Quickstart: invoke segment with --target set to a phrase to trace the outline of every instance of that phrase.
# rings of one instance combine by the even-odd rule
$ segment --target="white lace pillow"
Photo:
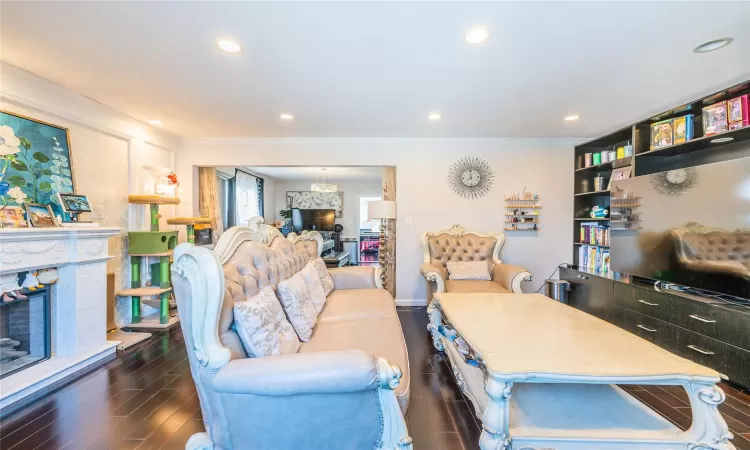
[[[307,285],[310,295],[311,300],[315,309],[316,314],[320,314],[326,301],[326,292],[325,294],[317,269],[311,260],[300,272]]]
[[[278,295],[285,312],[301,341],[310,341],[313,329],[317,319],[315,308],[311,299],[309,290],[300,272],[290,278],[279,283],[278,288]]]
[[[333,280],[328,271],[324,261],[321,257],[319,257],[312,260],[311,262],[315,267],[317,271],[326,296],[328,296],[335,288]]]
[[[456,262],[452,261],[447,263],[447,269],[449,273],[449,280],[491,280],[488,263],[485,261],[463,262]]]
[[[266,286],[262,291],[248,300],[235,303],[233,308],[235,327],[247,354],[251,357],[256,357],[296,353],[301,345],[299,339],[292,326],[287,319],[275,294],[270,286]]]

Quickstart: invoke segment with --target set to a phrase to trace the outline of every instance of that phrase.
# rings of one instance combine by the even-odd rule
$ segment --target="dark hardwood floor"
[[[186,441],[194,433],[203,430],[199,405],[188,367],[181,331],[177,328],[170,332],[156,335],[136,348],[132,348],[73,382],[43,396],[18,411],[4,411],[0,424],[0,450],[60,449],[72,450],[87,449],[183,449]],[[412,374],[411,399],[407,421],[416,450],[476,450],[481,428],[464,397],[457,387],[444,357],[433,350],[426,328],[427,320],[424,308],[412,309],[399,309],[408,348]],[[630,393],[682,428],[690,426],[689,407],[685,393],[677,387],[627,386]],[[750,450],[750,396],[727,385],[723,385],[728,400],[719,407],[735,436],[734,443],[739,450]]]

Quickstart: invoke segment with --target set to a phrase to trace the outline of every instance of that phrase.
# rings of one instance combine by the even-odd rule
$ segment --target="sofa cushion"
[[[296,353],[300,346],[300,341],[292,326],[287,319],[275,294],[270,286],[266,286],[260,293],[246,301],[234,303],[234,322],[244,348],[248,356],[254,357]]]
[[[492,281],[466,280],[446,280],[445,283],[446,292],[453,293],[507,293],[512,292],[496,282]]]
[[[325,307],[318,318],[318,322],[328,322],[363,318],[386,317],[397,317],[397,314],[394,301],[390,294],[385,289],[337,289],[328,296]]]
[[[307,341],[311,339],[313,327],[315,326],[317,315],[311,299],[309,290],[301,274],[299,272],[290,278],[279,283],[278,288],[278,296],[289,320],[301,341]]]
[[[469,261],[463,262],[449,261],[446,265],[449,275],[449,279],[454,280],[482,280],[486,281],[491,280],[488,264],[484,261]]]
[[[402,378],[395,391],[401,409],[405,412],[408,402],[410,375],[407,351],[399,319],[395,317],[379,317],[327,322],[322,322],[318,324],[309,342],[303,342],[298,353],[349,350],[360,350],[375,358],[381,357],[386,359],[389,363],[397,365],[402,370]]]
[[[332,278],[322,258],[319,257],[311,260],[317,271],[319,276],[326,296],[328,296],[334,289],[334,283]]]
[[[310,294],[310,298],[313,304],[316,314],[320,314],[326,302],[326,294],[316,268],[311,261],[300,271],[300,273],[306,284]]]

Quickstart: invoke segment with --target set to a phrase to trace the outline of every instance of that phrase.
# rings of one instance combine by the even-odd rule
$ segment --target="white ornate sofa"
[[[172,267],[173,283],[192,375],[197,387],[206,432],[193,435],[187,445],[187,449],[388,449],[401,450],[412,449],[404,419],[409,397],[409,368],[406,348],[393,297],[380,287],[376,270],[370,267],[351,267],[329,270],[335,286],[318,318],[311,340],[302,344],[298,353],[254,358],[248,357],[233,326],[233,304],[251,297],[268,285],[276,286],[303,268],[309,259],[318,256],[320,234],[313,232],[286,239],[273,227],[257,223],[255,229],[235,227],[221,235],[214,251],[183,243],[175,249],[175,261]]]
[[[505,240],[505,235],[501,233],[484,234],[479,232],[469,231],[457,224],[448,229],[423,233],[422,240],[424,252],[424,262],[419,269],[427,281],[427,300],[429,304],[435,292],[466,293],[522,293],[521,282],[531,280],[531,272],[521,267],[502,263],[498,256]],[[470,280],[449,280],[447,266],[450,261],[462,262],[475,261],[487,261],[492,279],[488,281]]]

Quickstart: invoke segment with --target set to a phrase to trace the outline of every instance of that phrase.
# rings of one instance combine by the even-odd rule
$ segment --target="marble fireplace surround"
[[[108,254],[108,238],[119,233],[121,229],[110,227],[92,227],[88,228],[52,228],[0,229],[0,274],[14,273],[30,270],[54,267],[58,269],[59,281],[51,287],[51,358],[0,380],[0,409],[5,407],[103,358],[115,353],[118,342],[107,340],[106,325],[106,278]]]

